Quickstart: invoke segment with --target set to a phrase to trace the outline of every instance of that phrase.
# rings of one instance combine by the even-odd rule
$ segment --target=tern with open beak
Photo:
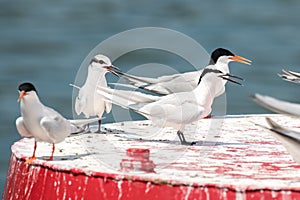
[[[196,142],[187,142],[184,136],[183,131],[186,125],[210,115],[212,104],[217,94],[226,89],[223,81],[229,81],[240,84],[236,81],[232,79],[235,78],[242,79],[238,77],[225,73],[220,70],[208,67],[203,70],[203,71],[200,77],[197,81],[199,83],[194,90],[185,92],[174,93],[164,96],[154,96],[135,91],[116,90],[105,87],[98,87],[98,93],[104,96],[108,101],[125,108],[133,110],[151,120],[154,125],[158,127],[172,127],[177,130],[177,134],[182,145],[192,145]]]
[[[110,69],[115,72],[117,75],[121,76],[129,83],[135,87],[158,94],[162,95],[166,95],[174,93],[191,91],[197,87],[199,80],[203,70],[183,73],[163,76],[156,78],[141,77],[128,74],[124,73],[117,69]],[[230,74],[229,68],[228,64],[233,61],[233,62],[237,62],[248,65],[251,65],[251,61],[243,57],[234,54],[230,51],[226,49],[222,48],[217,48],[211,53],[211,57],[208,66],[204,68],[216,69],[220,70],[225,74]],[[224,91],[220,91],[220,93],[216,94],[218,96],[224,93]],[[223,80],[224,85],[226,82],[226,80]],[[121,84],[123,86],[127,86],[122,84]]]

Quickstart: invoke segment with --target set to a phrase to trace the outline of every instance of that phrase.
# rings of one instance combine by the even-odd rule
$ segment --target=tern
[[[284,70],[284,69],[282,70],[284,74],[278,74],[278,76],[280,76],[284,80],[300,84],[300,73],[295,72],[288,70]]]
[[[97,85],[104,87],[107,87],[107,82],[105,76],[107,72],[116,73],[111,69],[117,70],[118,68],[111,64],[111,60],[106,56],[98,54],[90,62],[88,68],[88,72],[86,80],[84,84],[81,88],[73,85],[70,85],[80,89],[75,101],[75,110],[78,116],[83,113],[86,118],[93,116],[97,116],[101,118],[104,112],[109,113],[112,107],[111,103],[104,101],[101,95],[96,92],[97,88],[96,89]],[[101,119],[98,122],[98,129],[95,133],[101,133],[100,127],[101,125]],[[88,127],[88,133],[89,131],[89,125]]]
[[[183,134],[184,127],[186,125],[203,118],[209,115],[213,101],[218,92],[225,90],[223,80],[231,81],[235,83],[238,83],[231,78],[240,78],[236,76],[232,76],[219,70],[210,68],[209,67],[204,69],[200,77],[197,81],[199,84],[193,91],[175,93],[164,96],[154,96],[135,91],[116,90],[105,87],[98,87],[98,93],[104,96],[108,101],[125,108],[134,110],[136,112],[144,116],[148,119],[152,121],[155,126],[162,127],[172,127],[177,130],[177,134],[182,145],[192,145],[196,143],[187,142]]]
[[[279,140],[293,158],[296,163],[300,164],[300,154],[299,150],[300,146],[300,132],[299,132],[292,130],[291,130],[280,125],[268,117],[266,117],[266,120],[269,126],[270,127],[266,127],[262,125],[258,124],[255,124],[266,129],[270,130],[272,135],[273,136]]]
[[[157,94],[166,95],[174,93],[191,91],[197,87],[199,79],[202,73],[202,70],[198,71],[186,72],[187,73],[169,75],[163,76],[156,78],[140,77],[124,73],[119,70],[111,69],[115,74],[123,77],[127,82],[136,87]],[[234,54],[228,50],[223,48],[218,48],[211,53],[211,59],[209,63],[209,68],[221,70],[224,73],[230,73],[228,66],[229,62],[233,61],[249,65],[251,65],[251,61],[247,59],[240,56]],[[217,96],[221,95],[224,91],[219,92],[221,93],[216,94]],[[226,80],[222,81],[225,85]]]
[[[53,160],[53,156],[55,149],[55,144],[61,142],[68,136],[73,133],[79,133],[85,130],[80,126],[99,120],[99,118],[90,119],[74,120],[66,120],[63,116],[53,109],[43,105],[38,96],[35,88],[33,84],[25,82],[19,85],[19,90],[20,94],[18,100],[20,104],[21,117],[16,119],[16,126],[19,133],[22,137],[32,137],[35,139],[33,155],[28,159],[27,158],[26,163],[30,163],[36,159],[35,154],[37,146],[37,142],[46,142],[52,144],[52,151],[51,156],[46,160]]]

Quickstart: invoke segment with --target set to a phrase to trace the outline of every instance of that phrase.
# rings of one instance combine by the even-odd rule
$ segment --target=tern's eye
[[[102,60],[97,61],[101,64],[107,64]]]

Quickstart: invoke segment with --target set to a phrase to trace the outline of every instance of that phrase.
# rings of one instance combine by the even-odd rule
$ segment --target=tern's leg
[[[86,126],[85,134],[86,133],[91,133],[90,128],[88,123]]]
[[[55,145],[53,142],[52,146],[52,150],[51,155],[50,157],[45,159],[45,160],[50,161],[54,160],[53,159],[53,157],[55,149]]]
[[[101,120],[98,120],[98,130],[94,132],[97,133],[101,133],[101,127],[100,129],[101,125]]]
[[[197,143],[195,142],[187,142],[184,136],[183,132],[179,131],[177,131],[177,134],[181,143],[181,145],[193,145]]]
[[[25,164],[30,164],[36,159],[35,155],[37,146],[37,143],[35,139],[34,145],[34,149],[33,154],[30,158],[26,159]]]

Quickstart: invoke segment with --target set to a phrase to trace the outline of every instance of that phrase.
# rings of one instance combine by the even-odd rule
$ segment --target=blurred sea
[[[1,101],[0,110],[1,114],[0,139],[1,143],[0,148],[2,156],[0,158],[0,187],[2,192],[10,155],[10,146],[20,138],[15,127],[15,120],[19,115],[19,105],[17,101],[18,94],[17,87],[21,82],[30,81],[36,85],[43,103],[54,108],[67,117],[72,118],[72,89],[68,84],[73,82],[79,67],[86,56],[97,44],[115,34],[129,29],[148,26],[169,28],[183,33],[193,38],[203,46],[209,53],[217,47],[225,47],[237,54],[252,60],[254,64],[250,67],[239,64],[231,64],[232,73],[245,78],[244,87],[239,87],[232,84],[227,84],[227,114],[262,113],[268,112],[255,104],[249,99],[249,95],[257,92],[296,102],[300,102],[299,86],[281,80],[277,75],[283,68],[300,71],[300,1],[294,0],[241,1],[237,0],[219,1],[175,1],[171,0],[161,1],[121,1],[113,0],[105,1],[89,0],[83,1],[75,0],[71,2],[45,1],[16,1],[0,1],[0,95]],[[136,62],[143,63],[148,54],[144,53],[137,56],[132,56],[123,62],[117,62],[119,67],[125,71],[129,70]],[[166,63],[182,73],[186,70],[169,58]],[[113,122],[113,117],[109,114],[103,123]],[[108,76],[108,82],[115,80],[112,76]]]

